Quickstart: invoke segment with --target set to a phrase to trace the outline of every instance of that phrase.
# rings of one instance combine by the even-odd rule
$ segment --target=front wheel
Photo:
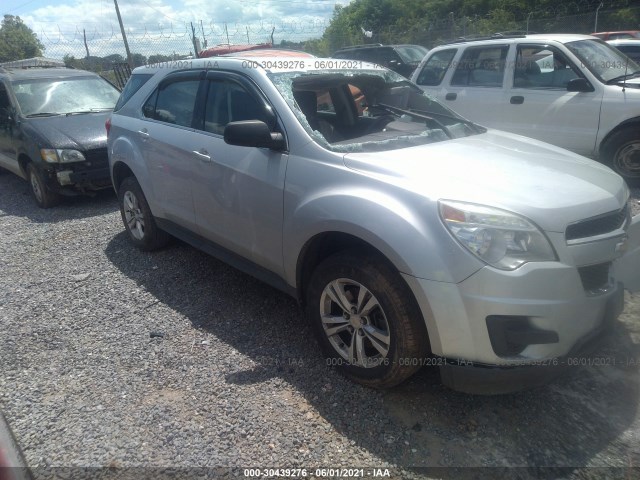
[[[388,388],[403,382],[417,371],[428,350],[428,340],[423,319],[409,290],[398,273],[383,260],[374,255],[364,255],[355,251],[337,253],[323,261],[313,273],[307,292],[307,314],[329,364],[335,366],[347,376],[357,382],[374,388]]]
[[[122,219],[130,239],[134,245],[143,250],[150,251],[158,249],[166,245],[170,239],[169,235],[158,227],[142,190],[136,179],[132,177],[127,177],[121,184],[118,190],[118,196]]]
[[[629,184],[636,184],[640,183],[640,135],[637,128],[628,128],[614,133],[609,139],[606,146],[603,150],[604,159],[613,170],[620,175],[624,177]]]
[[[34,164],[30,163],[27,168],[28,176],[28,180],[31,188],[31,192],[38,206],[45,209],[53,207],[60,203],[61,198],[59,194],[51,190],[47,187],[46,182],[40,170],[34,165]]]

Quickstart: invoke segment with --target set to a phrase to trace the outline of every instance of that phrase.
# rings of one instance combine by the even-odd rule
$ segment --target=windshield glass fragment
[[[482,133],[484,129],[462,118],[427,95],[419,88],[394,72],[379,69],[363,70],[335,70],[305,72],[269,73],[272,81],[281,93],[302,125],[317,143],[330,150],[338,152],[377,151],[409,147]]]

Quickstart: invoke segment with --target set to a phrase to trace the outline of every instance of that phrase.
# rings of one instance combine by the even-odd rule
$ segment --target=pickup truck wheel
[[[414,300],[398,273],[385,262],[375,256],[363,255],[355,250],[336,254],[323,261],[314,271],[307,290],[307,314],[328,362],[354,381],[375,388],[388,388],[403,382],[419,369],[421,359],[428,351],[428,340],[422,317]]]
[[[46,181],[40,171],[34,164],[30,163],[27,168],[28,176],[28,180],[31,188],[31,192],[38,206],[45,209],[58,205],[61,199],[59,194],[50,190],[46,185]]]
[[[603,152],[605,160],[614,171],[624,177],[627,182],[636,184],[640,182],[640,135],[637,128],[629,128],[614,133],[609,139]]]
[[[170,236],[165,232],[157,227],[156,223],[142,190],[136,179],[132,177],[127,177],[121,184],[118,190],[118,196],[122,219],[129,237],[133,244],[142,250],[149,251],[155,250],[163,247],[169,242]]]

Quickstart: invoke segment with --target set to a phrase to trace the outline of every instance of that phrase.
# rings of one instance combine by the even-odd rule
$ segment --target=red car
[[[599,32],[590,34],[604,40],[610,40],[632,38],[640,38],[640,31],[636,30],[625,30],[627,31],[604,32]]]

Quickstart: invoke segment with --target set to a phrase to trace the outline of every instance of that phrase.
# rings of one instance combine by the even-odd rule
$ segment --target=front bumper
[[[461,362],[454,359],[443,359],[439,363],[442,383],[456,391],[474,394],[489,395],[509,393],[536,387],[543,385],[572,369],[585,365],[596,364],[598,359],[591,359],[587,357],[600,346],[612,331],[616,318],[622,313],[624,305],[624,291],[621,284],[607,300],[602,321],[596,328],[577,341],[567,355],[537,360],[522,360],[518,365],[503,366],[480,364],[472,362]]]
[[[527,263],[515,271],[500,271],[487,266],[458,284],[427,280],[404,275],[422,310],[427,326],[432,353],[444,360],[441,364],[442,382],[456,390],[472,393],[505,393],[542,384],[562,372],[567,365],[566,359],[589,350],[610,329],[613,322],[622,311],[624,303],[624,287],[612,278],[612,267],[606,287],[598,289],[596,294],[585,290],[579,268],[558,262]],[[508,347],[508,340],[516,339],[523,343],[512,351],[500,347],[500,334]],[[504,332],[490,324],[493,318],[504,320]],[[515,322],[517,328],[510,330],[509,322]]]

